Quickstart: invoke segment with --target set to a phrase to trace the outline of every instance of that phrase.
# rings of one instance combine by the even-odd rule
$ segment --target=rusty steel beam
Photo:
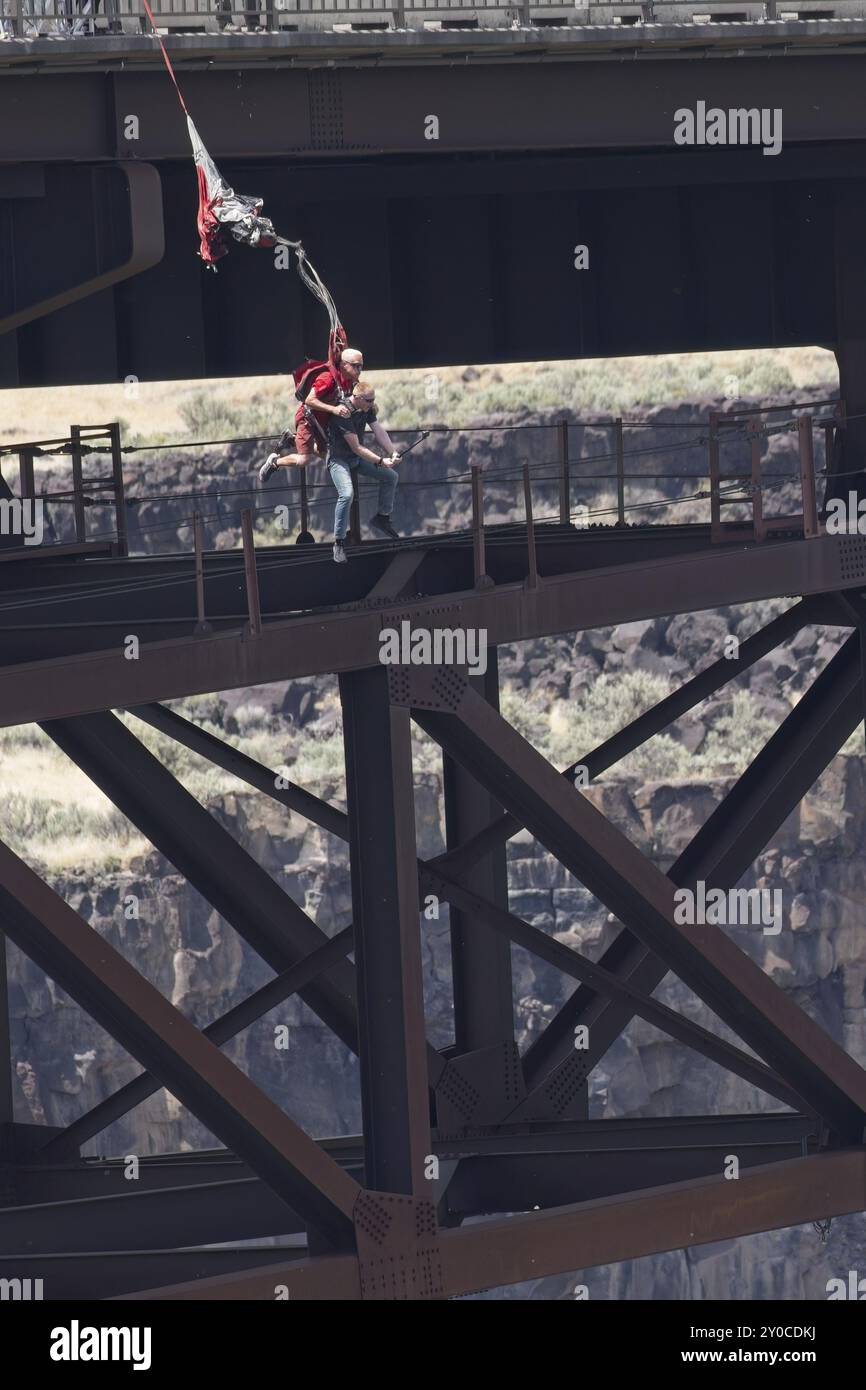
[[[361,1301],[361,1274],[357,1256],[350,1254],[336,1254],[291,1260],[253,1269],[242,1275],[232,1273],[124,1294],[111,1301],[275,1301],[275,1288],[286,1289],[290,1302],[311,1301]]]
[[[452,900],[449,914],[454,1010],[454,1035],[457,1054],[514,1041],[514,1014],[511,951],[508,939],[467,914]],[[461,844],[497,817],[501,809],[485,789],[446,753],[443,757],[443,791],[447,843],[452,846]],[[508,906],[508,877],[504,842],[498,843],[485,858],[468,871],[466,885],[506,910]],[[495,709],[500,708],[497,649],[487,647],[487,669],[480,682],[485,697]]]
[[[347,815],[320,798],[282,777],[277,785],[278,776],[270,769],[174,712],[158,704],[133,707],[129,712],[210,761],[346,842],[349,838],[349,819]],[[445,1063],[438,1050],[427,1044],[427,1065],[430,1085],[434,1087],[442,1075]]]
[[[814,1151],[821,1138],[821,1125],[814,1117],[777,1111],[753,1113],[665,1117],[633,1117],[553,1122],[537,1127],[519,1123],[489,1126],[465,1135],[449,1135],[434,1139],[434,1151],[444,1158],[537,1157],[556,1154],[587,1158],[595,1155],[604,1160],[617,1153],[675,1152],[728,1146],[742,1153],[751,1148],[758,1154],[787,1147],[789,1158],[803,1154],[805,1148]]]
[[[258,1174],[285,1201],[329,1241],[344,1243],[352,1238],[352,1214],[359,1186],[235,1065],[4,844],[0,843],[0,911],[7,935],[199,1119]]]
[[[153,1250],[304,1233],[304,1222],[262,1179],[247,1178],[217,1183],[186,1183],[177,1187],[139,1190],[137,1182],[125,1182],[126,1192],[0,1208],[0,1237],[4,1254],[69,1254],[85,1251]]]
[[[532,1211],[654,1188],[666,1184],[719,1175],[730,1157],[736,1157],[741,1170],[806,1156],[804,1143],[797,1141],[761,1144],[739,1148],[735,1136],[713,1145],[671,1148],[655,1147],[650,1143],[633,1149],[613,1148],[603,1154],[583,1155],[577,1152],[554,1152],[539,1154],[504,1153],[493,1157],[474,1155],[462,1158],[450,1179],[443,1201],[448,1218],[442,1224],[454,1224],[452,1219]]]
[[[35,1206],[115,1194],[128,1188],[123,1157],[74,1159],[43,1163],[41,1153],[15,1165],[9,1182],[16,1202]],[[221,1148],[140,1156],[136,1191],[159,1190],[187,1185],[197,1186],[248,1179],[258,1182],[247,1165],[227,1150]]]
[[[234,776],[344,841],[348,839],[348,819],[345,813],[253,759],[246,754],[170,709],[158,703],[129,707],[129,713]]]
[[[0,1134],[13,1123],[14,1113],[14,1103],[12,1077],[12,1053],[9,998],[7,951],[6,937],[0,923]]]
[[[204,1036],[220,1046],[295,993],[335,963],[343,959],[352,950],[353,930],[348,927],[316,949],[294,967],[275,978],[202,1030]],[[81,1145],[160,1090],[160,1083],[145,1071],[71,1123],[39,1151],[39,1163],[55,1162],[78,1152]]]
[[[861,693],[863,705],[864,733],[866,735],[866,601],[859,591],[848,591],[838,596],[838,602],[845,612],[850,613],[852,619],[855,624],[859,646],[861,681]]]
[[[111,1299],[156,1285],[193,1281],[254,1267],[260,1269],[270,1262],[283,1263],[291,1254],[284,1247],[257,1247],[250,1246],[172,1250],[140,1250],[133,1247],[126,1250],[29,1255],[0,1256],[0,1277],[42,1279],[44,1301],[77,1303]]]
[[[129,218],[129,254],[122,263],[38,301],[31,302],[0,318],[0,336],[67,307],[78,301],[101,292],[156,265],[162,260],[165,248],[163,218],[162,187],[160,175],[154,166],[145,162],[122,160],[113,165],[123,174],[127,187]]]
[[[819,675],[806,695],[800,700],[680,856],[671,874],[677,882],[687,882],[706,877],[705,866],[709,861],[721,879],[737,881],[743,871],[743,860],[750,864],[779,826],[778,807],[797,805],[854,729],[862,712],[859,636],[853,633]]]
[[[567,1059],[570,1065],[589,1070],[620,1030],[615,1020],[631,1018],[632,1010],[621,1002],[617,1006],[609,996],[598,998],[588,987],[575,993],[529,1051],[525,1060],[528,1079],[533,1082],[535,1093],[540,1092],[548,1080],[551,1069]],[[653,732],[671,709],[670,701],[681,702],[689,697],[702,698],[709,681],[720,685],[721,668],[732,667],[734,674],[797,629],[808,615],[808,604],[797,605],[742,645],[739,661],[719,662],[638,720],[623,734],[636,746],[642,732],[646,737],[648,720]],[[624,932],[622,940],[608,952],[611,973],[618,969],[623,979],[639,962],[642,973],[631,981],[634,985],[643,982],[644,991],[648,994],[667,969],[632,937],[629,946]],[[591,1031],[592,1045],[586,1057],[576,1058],[573,1049],[573,1030],[576,1022],[585,1017],[584,1010],[590,999],[594,1006]],[[606,752],[617,746],[623,735],[617,735],[584,761],[596,775]],[[274,777],[264,769],[258,769],[257,779],[263,790],[272,791]],[[446,867],[452,857],[447,854],[430,865]],[[213,736],[203,735],[208,745],[224,748]],[[839,688],[831,670],[826,679],[835,689]],[[503,821],[514,823],[510,817],[503,817],[492,826],[501,826]],[[179,717],[166,712],[176,726]],[[231,764],[229,770],[238,771],[237,764]],[[778,814],[782,802],[774,802]],[[808,699],[802,708],[804,713],[809,703]],[[309,808],[315,816],[317,807]],[[252,769],[258,767],[248,760]]]
[[[645,943],[803,1099],[829,1122],[841,1137],[860,1141],[866,1119],[866,1073],[775,984],[719,927],[709,923],[683,926],[675,920],[675,884],[657,868],[583,796],[571,786],[464,681],[462,689],[444,696],[422,668],[410,668],[408,700],[418,723],[489,788],[512,814],[519,816],[546,848]]]
[[[412,591],[417,583],[417,573],[425,557],[425,550],[419,549],[399,549],[390,561],[387,568],[369,591],[367,599],[380,601],[398,598]]]
[[[647,1120],[648,1137],[635,1133],[630,1145],[594,1136],[584,1149],[579,1137],[533,1134],[500,1141],[452,1144],[435,1141],[430,1151],[444,1157],[452,1148],[461,1158],[444,1196],[448,1213],[464,1218],[548,1208],[720,1173],[728,1155],[736,1155],[743,1169],[803,1156],[803,1120],[798,1129],[750,1142],[748,1130],[727,1122],[708,1129],[697,1142],[676,1144],[676,1131],[656,1133],[652,1120]],[[88,1251],[109,1254],[135,1250],[143,1256],[154,1251],[172,1252],[180,1246],[283,1237],[304,1238],[304,1223],[258,1178],[200,1184],[191,1181],[177,1187],[129,1192],[141,1185],[122,1182],[125,1192],[0,1209],[0,1230],[8,1268],[19,1258],[69,1257]],[[80,1300],[102,1296],[82,1269],[77,1295]],[[46,1279],[49,1296],[58,1297],[51,1278]],[[145,1277],[137,1281],[140,1287],[153,1282]]]
[[[380,667],[340,677],[344,732],[351,874],[357,975],[361,1089],[367,1189],[418,1196],[424,1190],[424,1161],[430,1150],[430,1136],[411,748],[408,710],[390,705],[387,669]]]
[[[821,1122],[812,1116],[778,1111],[706,1116],[550,1121],[543,1128],[518,1122],[477,1127],[468,1133],[433,1134],[430,1151],[443,1159],[514,1157],[542,1157],[546,1155],[607,1156],[622,1152],[668,1152],[727,1146],[743,1153],[747,1149],[761,1153],[785,1148],[814,1151],[822,1136]],[[42,1154],[29,1151],[10,1164],[9,1183],[17,1203],[38,1207],[129,1192],[123,1157],[73,1160],[59,1163],[42,1163]],[[264,1187],[237,1155],[221,1148],[140,1156],[137,1192],[250,1181]],[[316,1141],[335,1161],[352,1170],[363,1163],[363,1136],[350,1135]]]
[[[119,647],[8,667],[0,671],[0,726],[44,720],[316,674],[346,672],[376,665],[380,649],[381,613],[375,608],[268,621],[256,642],[244,641],[241,629],[143,644],[141,662],[126,661]],[[846,587],[839,536],[820,536],[807,541],[791,541],[755,546],[721,546],[695,554],[547,577],[535,590],[516,583],[446,596],[459,604],[462,626],[485,628],[492,645],[673,613],[687,612],[795,593],[806,594],[830,592]],[[410,599],[400,611],[415,627],[435,626],[445,595],[433,599]],[[862,568],[866,579],[866,544]]]
[[[839,12],[835,30],[789,30],[757,22],[722,36],[680,22],[633,33],[561,25],[542,36],[491,25],[472,31],[415,31],[417,12],[395,31],[382,33],[300,32],[261,35],[250,47],[248,35],[171,33],[171,48],[191,90],[203,129],[212,129],[213,158],[289,163],[301,201],[334,200],[334,190],[314,166],[339,157],[354,197],[372,186],[378,199],[402,185],[383,181],[389,162],[408,184],[404,196],[419,196],[429,185],[423,129],[393,123],[394,109],[454,112],[442,136],[443,163],[457,165],[444,189],[469,192],[491,186],[490,153],[549,165],[563,149],[571,156],[553,188],[676,186],[682,182],[770,184],[781,178],[852,178],[860,163],[827,158],[826,143],[846,151],[863,137],[858,115],[860,22]],[[122,115],[131,110],[141,113],[140,158],[176,161],[188,154],[182,122],[165,117],[164,77],[133,35],[79,40],[72,60],[57,43],[11,44],[3,66],[22,81],[6,81],[0,119],[13,131],[26,100],[36,108],[31,128],[22,123],[11,156],[25,162],[115,158],[127,148]],[[671,111],[694,102],[695,58],[699,58],[706,94],[722,108],[747,105],[756,92],[752,54],[762,55],[761,102],[786,110],[786,150],[756,167],[744,150],[677,151],[671,144]],[[232,124],[239,71],[260,87],[241,142]],[[54,114],[68,97],[70,81],[80,118],[59,123]],[[799,319],[772,327],[782,342],[800,342]],[[721,349],[731,342],[727,317],[710,342]],[[519,166],[512,179],[521,192],[534,189]],[[39,103],[27,86],[42,81],[49,100]],[[663,330],[666,344],[681,318],[673,311]],[[379,8],[381,18],[406,11],[399,2]],[[338,116],[316,109],[331,94]],[[325,12],[351,18],[352,8],[344,4]],[[452,313],[460,308],[459,291],[471,281],[458,279]],[[540,295],[537,274],[525,294]],[[740,286],[745,299],[754,281]],[[671,351],[692,347],[677,340]]]
[[[566,1058],[571,1063],[581,1064],[586,1071],[597,1059],[601,1044],[594,1027],[591,1031],[593,1044],[586,1057],[575,1058],[573,1046],[573,1023],[571,1013],[585,997],[597,998],[598,1009],[610,1012],[614,1001],[618,999],[620,1009],[630,1017],[633,1011],[629,1006],[629,999],[645,999],[640,990],[630,989],[625,979],[625,992],[607,993],[599,1000],[588,984],[583,993],[577,991],[541,1035],[549,1043],[555,1038],[559,1038],[561,1055],[551,1058],[541,1057],[536,1069],[532,1070],[533,1048],[538,1048],[538,1042],[529,1049],[525,1063],[528,1076],[536,1079],[535,1091],[540,1091],[546,1083],[549,1069]],[[142,715],[150,722],[206,756],[211,756],[222,766],[279,800],[293,793],[274,790],[274,774],[265,768],[173,713],[158,706],[148,708]],[[750,647],[743,643],[742,662],[750,663],[758,659],[764,648],[768,649],[798,628],[808,604],[798,604],[749,641],[757,644]],[[455,907],[461,888],[472,887],[470,874],[469,884],[457,884],[455,876],[444,873],[453,856],[447,853],[428,864],[419,863],[422,884],[431,889],[441,888],[443,897]],[[569,959],[567,948],[559,946],[548,937],[505,913],[500,919],[493,919],[489,929],[502,931],[505,940],[508,936],[507,922],[525,933],[519,944],[544,956],[552,950],[560,951],[559,959],[567,964]],[[730,1060],[741,1062],[744,1068],[740,1073],[759,1085],[770,1083],[770,1092],[793,1106],[798,1104],[798,1097],[767,1069],[762,1067],[736,1049],[731,1049]],[[340,830],[345,837],[345,817],[308,793],[303,792],[305,810],[318,824],[332,816],[341,818]],[[646,728],[645,720],[661,718],[660,710],[668,701],[664,701],[639,719],[624,732],[637,740],[635,726]],[[584,761],[595,769],[596,755],[601,761],[605,752],[621,735],[617,735]],[[481,892],[474,901],[464,892],[463,902],[475,902],[482,914],[490,904],[483,901],[487,895]],[[468,937],[485,930],[483,919],[478,918],[473,928],[469,917]],[[710,676],[718,680],[716,665],[694,679],[692,686]],[[617,974],[610,969],[603,973],[615,988],[620,983]],[[504,820],[513,825],[513,818],[506,815],[491,822],[491,828],[501,827]],[[698,1049],[702,1049],[702,1030],[697,1030],[692,1042]],[[575,959],[572,970],[576,978],[588,978],[579,972],[579,958]],[[650,954],[631,937],[635,949],[648,958]],[[719,1041],[711,1034],[707,1034],[711,1048]],[[680,1026],[688,1026],[674,1014],[670,1017]],[[678,691],[670,699],[681,698],[684,692]],[[467,844],[477,844],[482,837],[476,837]],[[654,1001],[648,1001],[651,1008],[658,1009]],[[663,973],[667,968],[658,963]],[[460,766],[448,760],[452,767]]]
[[[559,1274],[568,1274],[643,1256],[683,1249],[862,1211],[866,1208],[866,1150],[850,1148],[748,1169],[734,1182],[718,1175],[516,1216],[482,1221],[438,1233],[436,1244],[447,1298]],[[362,1293],[357,1261],[349,1256],[334,1256],[215,1277],[143,1292],[134,1297],[150,1300],[273,1300],[275,1283],[286,1284],[291,1300],[358,1300]]]
[[[438,1241],[446,1293],[451,1296],[553,1274],[563,1274],[678,1249],[686,1249],[865,1210],[866,1206],[866,1150],[852,1148],[741,1171],[736,1182],[718,1176],[664,1186],[634,1195],[621,1195],[501,1220],[473,1223],[456,1231],[443,1230]]]
[[[858,690],[851,646],[847,643],[807,691],[773,737],[711,817],[718,833],[708,834],[704,826],[667,873],[677,886],[692,886],[701,877],[709,886],[727,888],[736,884],[846,740],[857,721]],[[552,1069],[567,1062],[573,1067],[573,1029],[579,1024],[590,1026],[590,1046],[582,1064],[591,1069],[628,1024],[632,1013],[612,1001],[596,997],[582,986],[566,1002],[527,1051],[525,1062],[528,1083],[535,1089],[546,1085]],[[669,968],[629,931],[622,930],[607,949],[600,963],[648,993],[657,987]]]
[[[800,601],[743,642],[736,658],[720,658],[564,770],[561,775],[572,782],[578,769],[585,768],[587,779],[593,780],[724,686],[813,620],[814,600]],[[515,818],[505,813],[463,844],[430,861],[431,866],[439,864],[448,872],[459,878],[480,858],[522,829]]]
[[[737,658],[721,658],[562,773],[570,779],[578,767],[584,766],[592,779],[754,663],[812,619],[816,600],[802,600],[742,643]],[[203,756],[345,839],[347,835],[346,815],[297,786],[277,790],[273,772],[163,706],[153,705],[134,708],[133,713]],[[573,1063],[573,1016],[588,995],[578,990],[528,1049],[525,1059],[527,1077],[539,1090],[546,1081],[550,1068],[567,1058]],[[520,827],[516,819],[505,812],[459,846],[430,861],[429,868],[440,867],[452,877],[463,880],[479,860],[498,847]],[[620,965],[620,958],[615,952],[610,961],[611,969]],[[612,1001],[605,997],[600,1006],[609,1011]],[[632,949],[643,952],[643,948],[631,937]],[[597,1061],[598,1034],[591,1056]],[[460,768],[446,757],[445,766]]]
[[[55,742],[278,973],[295,966],[309,952],[326,943],[329,938],[230,835],[115,716],[108,713],[46,724],[43,729]],[[300,991],[301,997],[352,1050],[357,1047],[353,966],[343,960]]]
[[[749,1115],[677,1121],[605,1121],[584,1125],[566,1124],[544,1133],[515,1126],[512,1133],[434,1140],[430,1151],[441,1158],[460,1157],[461,1163],[447,1190],[448,1210],[466,1217],[567,1204],[721,1172],[726,1155],[736,1154],[743,1169],[802,1156],[816,1143],[813,1123],[801,1116]],[[104,1164],[91,1163],[91,1192],[26,1202],[0,1209],[0,1238],[8,1265],[18,1258],[70,1256],[86,1251],[120,1255],[135,1250],[144,1255],[197,1244],[292,1236],[303,1238],[304,1224],[258,1177],[197,1181],[202,1165],[188,1154],[185,1169],[178,1154],[176,1185],[143,1188],[147,1162],[142,1161],[139,1181],[130,1185],[114,1167],[113,1184]],[[343,1161],[356,1177],[363,1159],[363,1145],[356,1140],[349,1155],[326,1143],[321,1147]],[[81,1269],[78,1298],[104,1297],[108,1291],[94,1288],[94,1272]],[[59,1297],[52,1276],[45,1279],[50,1297]],[[33,1187],[30,1169],[22,1173]]]
[[[547,933],[479,895],[464,888],[441,872],[425,874],[427,882],[438,890],[445,900],[461,909],[468,920],[483,924],[571,977],[589,985],[596,991],[628,1007],[631,1011],[669,1036],[685,1043],[699,1053],[779,1099],[796,1110],[803,1107],[803,1099],[767,1067],[743,1051],[648,996],[602,967],[591,962]]]

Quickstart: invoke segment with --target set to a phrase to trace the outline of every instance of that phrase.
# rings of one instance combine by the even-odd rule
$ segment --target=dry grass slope
[[[483,417],[566,408],[580,415],[617,415],[639,407],[668,406],[728,395],[750,398],[816,386],[836,389],[837,375],[833,353],[816,348],[659,356],[484,367],[375,372],[375,363],[367,374],[379,390],[384,421],[394,428],[410,428],[420,423],[468,424]],[[288,376],[225,379],[211,382],[147,382],[6,391],[0,397],[0,444],[65,436],[70,424],[122,420],[125,442],[138,444],[213,439],[241,435],[274,435],[284,428],[295,406]]]

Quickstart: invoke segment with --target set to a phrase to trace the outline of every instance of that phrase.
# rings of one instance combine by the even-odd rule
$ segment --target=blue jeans
[[[373,464],[356,456],[353,464],[329,457],[327,466],[332,480],[337,490],[338,498],[336,505],[334,530],[335,540],[344,540],[346,536],[351,505],[354,493],[353,475],[356,471],[379,481],[378,512],[385,516],[391,516],[398,479],[396,469]]]

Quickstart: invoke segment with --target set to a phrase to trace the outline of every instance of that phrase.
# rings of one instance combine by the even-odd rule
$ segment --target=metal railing
[[[115,422],[105,425],[71,427],[68,439],[50,439],[5,446],[0,451],[0,465],[5,454],[18,458],[17,497],[22,501],[36,502],[44,508],[47,502],[71,506],[75,539],[58,544],[85,547],[93,540],[88,513],[93,509],[103,511],[107,508],[114,518],[109,537],[103,534],[98,537],[102,549],[120,556],[128,555],[127,503],[124,486],[120,423]],[[71,487],[48,495],[36,489],[35,458],[56,453],[67,455],[71,462]],[[94,455],[108,456],[112,472],[104,476],[85,476],[85,460]],[[1,492],[11,491],[0,469]],[[56,531],[49,518],[49,529],[56,545]]]
[[[478,27],[477,11],[498,15],[507,28],[516,20],[531,23],[530,11],[559,10],[562,24],[576,11],[562,0],[520,0],[473,0],[473,4],[451,0],[326,0],[155,0],[151,7],[159,27],[178,32],[220,32],[241,29],[256,33],[314,29],[344,24],[352,28],[421,28],[432,16],[436,16],[461,15],[460,24],[468,28]],[[150,27],[141,0],[0,0],[0,31],[4,22],[13,37],[59,36],[80,37],[98,33],[149,33]]]
[[[677,524],[677,508],[691,503],[686,525],[695,523],[697,513],[709,518],[711,543],[730,542],[748,534],[757,543],[781,532],[812,538],[822,533],[815,474],[829,474],[839,433],[846,425],[845,402],[832,400],[711,413],[708,422],[652,422],[614,419],[452,429],[433,425],[432,435],[462,436],[462,457],[443,476],[429,473],[436,456],[401,480],[401,495],[407,488],[429,493],[429,502],[416,507],[424,536],[446,540],[466,538],[468,508],[477,587],[487,587],[486,547],[492,539],[514,540],[514,526],[525,527],[528,584],[538,584],[537,528],[615,530],[657,519],[664,525]],[[178,442],[172,445],[123,447],[120,426],[116,423],[90,427],[73,426],[68,438],[1,446],[0,455],[17,459],[17,479],[0,487],[9,496],[37,500],[41,508],[60,507],[56,525],[48,518],[52,544],[84,550],[92,545],[119,555],[129,554],[130,511],[143,504],[179,503],[189,514],[164,519],[165,507],[157,506],[154,521],[132,523],[133,539],[163,551],[188,531],[200,574],[207,522],[217,531],[240,526],[250,589],[255,581],[253,521],[281,513],[286,539],[297,524],[297,544],[312,545],[311,517],[315,514],[320,534],[328,534],[335,493],[327,477],[311,483],[307,468],[283,470],[280,484],[263,495],[255,484],[127,495],[124,485],[124,455],[164,448],[176,450],[224,444],[247,445],[266,442],[251,439]],[[770,474],[764,470],[764,444],[772,434],[795,434],[798,467]],[[69,480],[37,490],[34,460],[44,456],[70,459]],[[521,442],[507,459],[491,447],[486,463],[479,461],[479,438],[504,429]],[[361,545],[359,490],[355,487],[349,539]],[[452,516],[437,514],[436,498],[444,495],[452,506]],[[739,517],[722,521],[722,507],[738,506]],[[735,448],[734,472],[724,466],[723,454]],[[813,442],[816,428],[824,441],[818,460]],[[203,592],[199,585],[199,623],[204,623]],[[802,500],[802,512],[790,510],[797,493]],[[467,506],[452,503],[468,488]],[[109,474],[99,467],[98,457],[111,461]],[[687,436],[681,444],[670,439],[678,431]],[[106,509],[113,523],[105,530]]]
[[[621,0],[620,4],[590,0],[575,6],[562,0],[436,0],[157,0],[151,7],[160,28],[181,32],[220,32],[244,27],[248,32],[262,33],[331,27],[340,24],[355,30],[421,28],[428,24],[466,28],[503,27],[628,25],[656,23],[753,22],[782,19],[866,18],[866,0],[806,0],[802,4],[795,0],[694,0]],[[23,39],[43,36],[84,37],[94,34],[134,34],[150,31],[141,0],[0,0],[0,34]]]
[[[722,505],[743,505],[751,510],[751,520],[733,524],[740,529],[750,531],[755,541],[763,541],[770,533],[790,529],[793,518],[783,515],[769,516],[765,508],[765,480],[763,474],[763,444],[773,434],[796,427],[803,533],[807,540],[820,534],[814,459],[814,436],[816,427],[824,433],[824,473],[829,473],[839,431],[846,427],[845,401],[831,400],[728,412],[711,412],[709,424],[710,437],[709,446],[711,515],[711,540],[716,543],[732,530],[730,523],[723,529],[721,511]],[[749,473],[722,473],[721,453],[728,433],[746,426],[750,457]],[[795,416],[792,420],[774,423],[766,417],[780,414]],[[729,491],[736,483],[740,491]]]

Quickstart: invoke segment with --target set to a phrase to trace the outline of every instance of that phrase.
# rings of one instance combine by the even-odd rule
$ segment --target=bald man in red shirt
[[[363,355],[359,350],[348,347],[342,350],[339,367],[325,369],[315,379],[306,400],[299,405],[296,414],[295,452],[281,456],[276,452],[271,453],[259,470],[259,478],[263,483],[280,467],[304,466],[326,453],[329,421],[333,415],[348,418],[351,412],[343,397],[350,397],[363,368]]]

